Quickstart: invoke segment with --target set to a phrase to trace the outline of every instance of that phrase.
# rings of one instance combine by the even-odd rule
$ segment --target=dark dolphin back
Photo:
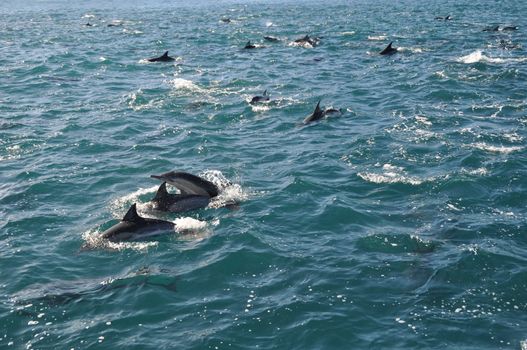
[[[151,175],[152,178],[160,179],[167,182],[172,185],[176,187],[184,194],[192,194],[203,195],[208,194],[211,198],[216,196],[219,194],[219,190],[216,185],[211,182],[200,177],[189,173],[183,172],[177,172],[173,171],[159,175]]]

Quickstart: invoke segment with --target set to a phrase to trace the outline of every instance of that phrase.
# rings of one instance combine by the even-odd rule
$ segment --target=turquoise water
[[[248,349],[521,349],[527,339],[527,225],[526,221],[527,49],[524,1],[451,1],[265,2],[178,2],[36,1],[23,4],[13,0],[0,4],[0,349]],[[107,244],[98,237],[102,231],[118,221],[135,201],[143,214],[153,216],[147,203],[160,184],[148,176],[172,170],[187,171],[207,178],[222,187],[221,197],[205,210],[161,217],[176,222],[179,231],[146,241]],[[343,113],[304,127],[299,124],[320,99],[323,106],[343,109]],[[291,46],[290,42],[306,34],[321,37],[321,44],[313,48]],[[272,102],[252,107],[247,101],[267,88]],[[166,49],[177,61],[165,64],[148,63],[145,58],[161,55]],[[484,27],[516,24],[518,31],[483,32]],[[387,58],[377,54],[392,40],[400,52]],[[248,40],[266,47],[248,51],[241,49]],[[228,200],[240,201],[238,211],[221,207]],[[279,37],[280,43],[263,42],[263,34]],[[452,15],[452,21],[434,21],[434,17]]]

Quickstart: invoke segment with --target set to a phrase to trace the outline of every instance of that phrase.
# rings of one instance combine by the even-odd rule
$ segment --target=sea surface
[[[305,1],[155,1],[3,0],[0,5],[0,349],[527,349],[527,4],[524,0],[424,1],[411,0]],[[179,214],[157,214],[148,202],[161,184],[149,176],[174,170],[185,171],[205,177],[219,186],[222,194],[205,209]],[[109,244],[100,233],[120,220],[134,202],[142,215],[175,221],[175,231],[143,240]],[[306,126],[301,123],[320,100],[322,105],[342,112]],[[320,38],[320,45],[313,47],[291,44],[305,34]],[[146,61],[167,51],[176,60],[165,64]],[[271,101],[253,106],[248,102],[267,89]],[[377,54],[391,41],[399,51],[390,57]],[[279,42],[264,42],[263,35],[277,36]],[[257,45],[252,51],[242,49],[248,40]],[[239,208],[223,207],[234,200]],[[506,26],[517,26],[517,30],[500,30]],[[450,15],[450,21],[434,19]],[[498,25],[499,31],[483,31]]]

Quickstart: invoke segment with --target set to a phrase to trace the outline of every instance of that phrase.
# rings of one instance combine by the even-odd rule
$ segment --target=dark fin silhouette
[[[267,96],[267,91],[266,89],[263,93],[263,96]]]
[[[393,42],[390,42],[385,49],[383,49],[380,53],[380,55],[389,55],[393,54],[398,50],[392,47]]]
[[[122,221],[133,222],[138,222],[142,220],[142,219],[138,214],[136,208],[136,203],[134,203],[129,209],[128,211],[123,218]]]
[[[153,201],[161,201],[167,197],[169,193],[168,192],[166,186],[166,181],[162,183],[158,189],[154,198],[153,197]]]
[[[314,116],[317,117],[320,115],[321,118],[323,113],[322,110],[320,108],[320,101],[321,103],[320,99],[319,102],[317,104],[313,113]]]
[[[168,51],[167,51],[160,57],[168,58]]]

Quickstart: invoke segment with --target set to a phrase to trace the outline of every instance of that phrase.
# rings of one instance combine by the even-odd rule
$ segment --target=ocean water
[[[527,159],[526,155],[527,119],[527,2],[518,0],[432,1],[225,1],[111,1],[47,0],[22,2],[11,0],[0,3],[0,349],[527,349]],[[110,244],[100,239],[100,232],[117,222],[134,202],[144,215],[154,216],[147,203],[160,184],[148,176],[173,170],[188,171],[214,181],[222,190],[220,197],[204,210],[161,216],[177,223],[176,231],[147,240]],[[322,106],[340,108],[343,113],[306,126],[300,124],[320,99]],[[306,34],[322,38],[319,47],[298,47],[290,43]],[[253,107],[247,101],[267,88],[271,102]],[[169,63],[150,63],[144,59],[166,52],[177,59]],[[388,57],[377,55],[391,40],[400,52]],[[482,31],[494,25],[519,27],[517,31]],[[242,50],[248,39],[264,48]],[[224,208],[224,202],[239,201],[238,210]],[[277,36],[281,42],[265,43],[263,35]],[[451,22],[433,19],[451,14]]]

